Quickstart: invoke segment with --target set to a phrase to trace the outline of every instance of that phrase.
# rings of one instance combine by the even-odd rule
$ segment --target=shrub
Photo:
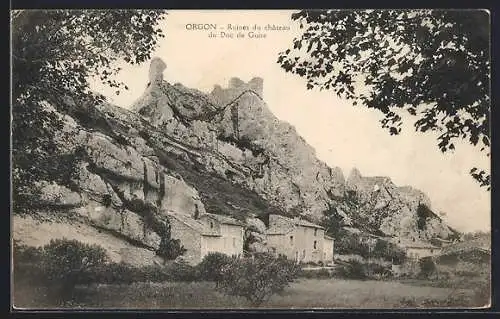
[[[171,264],[162,266],[158,265],[150,265],[141,267],[137,267],[123,263],[111,263],[93,268],[83,274],[91,277],[90,281],[94,282],[110,284],[131,284],[137,282],[157,282],[157,283],[169,281],[194,281],[199,279],[199,276],[195,268],[183,262],[175,262]]]
[[[157,233],[160,235],[161,239],[159,247],[156,252],[156,255],[162,257],[165,263],[169,260],[173,260],[182,255],[187,251],[181,244],[180,239],[171,239],[171,227],[169,223],[165,221],[165,224],[161,224],[157,226]]]
[[[91,245],[80,242],[76,240],[58,239],[52,239],[49,244],[43,247],[44,255],[43,261],[45,269],[50,280],[58,281],[63,280],[67,280],[76,276],[84,270],[104,264],[107,260],[106,252],[103,248],[97,245]]]
[[[400,248],[395,244],[387,241],[379,239],[376,243],[371,256],[381,258],[394,264],[399,265],[403,264],[406,258],[406,254],[404,250]]]
[[[337,275],[343,278],[354,279],[366,279],[367,277],[367,269],[366,265],[356,260],[352,259],[349,262],[338,266],[337,271]]]
[[[36,263],[41,262],[43,255],[43,249],[40,247],[33,247],[25,245],[20,244],[14,241],[13,246],[13,260],[14,264],[32,262]]]
[[[419,260],[419,267],[420,271],[418,276],[422,278],[428,278],[431,276],[436,273],[436,266],[432,258],[433,257],[424,257]]]
[[[201,277],[205,280],[212,281],[216,282],[217,287],[223,277],[223,273],[226,267],[230,265],[232,261],[231,257],[225,254],[217,252],[213,252],[215,253],[210,253],[204,257],[202,261],[198,266],[198,270]]]
[[[368,277],[372,277],[378,279],[382,279],[390,277],[393,275],[390,267],[386,266],[376,263],[368,263],[370,264],[366,264],[367,275]]]
[[[90,281],[98,283],[113,284],[130,284],[134,282],[142,281],[146,280],[145,272],[141,269],[124,263],[108,263],[110,264],[101,265],[93,268],[86,271],[86,274],[91,277]],[[150,271],[150,273],[157,273],[157,271]]]
[[[44,253],[42,267],[44,273],[54,293],[54,297],[64,301],[73,299],[73,295],[77,284],[89,284],[94,281],[87,271],[92,268],[103,265],[107,260],[106,252],[103,248],[97,245],[89,245],[75,240],[59,239],[52,239],[49,244],[43,247]]]
[[[17,283],[23,281],[27,281],[31,284],[46,284],[46,277],[41,266],[43,259],[43,247],[31,247],[13,242],[13,270],[14,282]]]
[[[197,281],[200,277],[196,267],[191,266],[187,262],[183,261],[177,261],[165,267],[164,271],[169,279],[169,280],[173,281],[190,282]]]
[[[332,275],[327,269],[321,268],[323,269],[313,270],[303,270],[299,273],[299,277],[311,279],[321,279],[330,278],[333,276]]]
[[[76,285],[81,284],[89,284],[96,281],[96,273],[91,271],[92,269],[104,266],[107,260],[107,257],[104,249],[96,245],[85,244],[75,240],[59,239],[52,239],[50,243],[40,248],[30,247],[22,245],[14,244],[14,274],[16,284],[20,280],[28,280],[30,285],[43,285],[48,287],[52,298],[58,303],[62,302],[65,303],[69,300],[73,299]]]
[[[342,236],[335,241],[335,247],[336,253],[341,254],[357,254],[365,258],[369,256],[369,248],[367,243],[361,241],[357,236],[350,234],[346,234],[346,236]]]
[[[271,254],[261,253],[255,255],[251,258],[233,259],[232,262],[223,273],[223,278],[219,286],[224,293],[231,295],[241,296],[247,299],[254,306],[258,306],[269,299],[273,295],[283,291],[298,275],[300,268],[294,261],[289,260],[284,256],[275,257]]]
[[[437,261],[439,264],[448,265],[453,265],[459,262],[459,259],[457,254],[444,254],[437,257]]]

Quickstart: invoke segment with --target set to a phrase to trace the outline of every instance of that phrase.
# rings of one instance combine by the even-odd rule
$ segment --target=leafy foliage
[[[202,261],[198,266],[199,271],[202,278],[206,280],[213,281],[218,285],[223,279],[225,269],[232,263],[233,259],[229,256],[225,254],[217,252],[213,252],[205,256]]]
[[[57,239],[53,239],[49,244],[44,246],[43,264],[42,268],[49,283],[54,289],[56,296],[66,301],[72,299],[77,284],[85,283],[88,284],[88,280],[87,271],[92,268],[106,263],[107,259],[105,250],[101,246],[85,244],[75,240]]]
[[[317,270],[302,270],[299,275],[299,277],[304,278],[324,279],[332,278],[333,274],[329,270],[324,268],[321,268]]]
[[[404,250],[400,248],[395,244],[387,241],[379,239],[376,243],[373,249],[372,256],[375,257],[381,258],[387,261],[391,261],[393,263],[397,265],[403,264],[406,258],[406,254]]]
[[[94,268],[101,267],[107,263],[108,259],[105,250],[101,247],[97,245],[89,245],[75,240],[59,239],[52,239],[49,244],[38,248],[15,244],[14,247],[14,274],[15,282],[26,280],[30,280],[31,284],[45,285],[51,287],[52,297],[64,302],[72,299],[77,284],[88,284],[92,282],[92,277],[89,275]]]
[[[197,268],[182,262],[173,262],[166,265],[153,265],[138,267],[123,263],[109,262],[103,249],[96,245],[89,245],[73,240],[54,240],[42,247],[31,247],[14,243],[13,256],[15,282],[22,281],[27,281],[31,284],[51,287],[63,284],[68,284],[64,293],[68,293],[77,285],[88,285],[94,283],[117,284],[130,284],[136,282],[194,281],[200,279],[200,274]]]
[[[282,68],[307,79],[307,87],[334,91],[340,97],[352,100],[354,105],[360,104],[383,112],[382,126],[392,135],[400,134],[404,111],[416,119],[414,125],[418,132],[438,132],[438,146],[442,152],[455,149],[455,140],[463,139],[489,153],[490,141],[490,55],[489,51],[490,29],[488,13],[483,10],[303,10],[292,15],[292,19],[298,21],[303,32],[299,38],[294,39],[292,48],[280,53],[278,61]],[[490,177],[485,171],[474,168],[470,172],[478,182],[489,189]]]
[[[163,258],[165,263],[168,260],[173,260],[182,255],[187,251],[181,243],[179,239],[175,239],[171,238],[171,225],[167,222],[164,224],[162,224],[161,229],[157,231],[161,239],[159,247],[156,252],[157,255]]]
[[[54,137],[56,132],[60,132],[63,126],[63,121],[48,105],[52,106],[64,113],[69,107],[67,97],[71,97],[78,105],[83,104],[93,105],[103,101],[103,97],[95,94],[89,90],[89,79],[95,77],[116,90],[127,89],[125,84],[115,81],[113,77],[120,69],[112,64],[120,58],[132,64],[138,64],[150,59],[150,54],[163,34],[155,25],[165,16],[162,10],[22,10],[12,12],[11,18],[12,42],[12,95],[13,137],[12,141],[14,202],[17,206],[31,201],[25,194],[33,194],[34,181],[43,179],[52,181],[60,179],[60,168],[52,165],[59,162],[56,152],[57,146]]]
[[[260,254],[255,254],[253,258],[234,259],[227,269],[223,272],[222,281],[219,285],[220,289],[226,294],[231,295],[241,296],[249,300],[253,306],[258,306],[269,299],[273,295],[283,291],[298,275],[301,267],[291,260],[289,260],[284,256],[275,257],[270,254],[262,253]]]
[[[419,277],[428,278],[434,274],[435,274],[436,270],[436,266],[432,258],[433,257],[426,257],[419,259],[419,269],[420,267]]]
[[[368,276],[368,272],[367,265],[356,260],[355,259],[351,259],[348,263],[345,263],[341,265],[337,268],[337,274],[339,277],[351,279],[366,279]]]
[[[323,214],[322,226],[324,226],[328,235],[334,237],[332,238],[338,239],[341,232],[341,229],[344,224],[342,216],[338,213],[337,208],[333,206],[330,206],[328,210],[324,211]]]

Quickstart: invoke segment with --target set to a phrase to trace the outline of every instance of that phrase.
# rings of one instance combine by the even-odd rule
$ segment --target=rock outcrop
[[[276,118],[266,105],[263,95],[263,80],[257,77],[246,83],[236,78],[231,79],[227,88],[217,86],[208,94],[176,84],[172,85],[162,80],[166,65],[159,59],[153,59],[150,70],[150,83],[143,94],[133,105],[130,111],[108,104],[84,106],[68,99],[69,110],[66,115],[53,110],[64,122],[64,127],[54,139],[58,144],[59,155],[76,156],[72,165],[75,171],[69,185],[56,185],[40,181],[43,185],[42,200],[47,206],[63,208],[71,222],[65,221],[46,213],[46,207],[40,207],[35,214],[44,215],[45,222],[60,226],[69,223],[68,231],[63,233],[70,238],[82,238],[98,232],[102,238],[113,238],[106,247],[117,260],[127,260],[131,263],[151,263],[160,240],[154,226],[164,220],[163,211],[177,211],[190,214],[206,212],[231,215],[247,223],[254,241],[251,249],[265,251],[265,239],[261,235],[265,226],[257,217],[271,212],[291,216],[300,215],[314,222],[321,222],[324,213],[334,208],[347,225],[364,226],[369,230],[376,230],[386,234],[427,239],[437,236],[444,238],[452,231],[435,215],[418,216],[419,207],[431,208],[430,200],[424,193],[409,187],[397,187],[388,177],[364,177],[355,169],[346,180],[340,168],[329,166],[317,159],[314,149],[298,134],[293,126]],[[14,236],[31,243],[44,244],[35,240],[40,226],[18,216],[14,223]],[[130,254],[150,256],[136,259]],[[81,231],[72,231],[80,226]]]
[[[447,238],[455,232],[442,222],[441,218],[431,211],[431,202],[427,195],[420,191],[409,186],[398,187],[387,177],[363,177],[357,169],[353,169],[348,178],[346,184],[346,189],[348,198],[356,203],[355,220],[362,221],[374,229],[378,229],[386,235],[412,239],[429,240],[436,237],[443,238]],[[428,213],[420,213],[424,211]]]

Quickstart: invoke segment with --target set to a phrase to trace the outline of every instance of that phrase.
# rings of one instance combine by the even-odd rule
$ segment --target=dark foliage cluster
[[[67,170],[62,170],[57,163],[66,163],[58,157],[57,144],[53,137],[63,129],[63,120],[49,105],[63,113],[71,106],[68,98],[76,103],[76,108],[87,104],[91,107],[103,101],[103,97],[91,91],[89,85],[90,79],[97,78],[103,83],[117,90],[128,89],[125,84],[117,81],[112,77],[120,71],[114,62],[122,59],[132,64],[138,64],[150,59],[150,54],[163,34],[156,24],[166,15],[162,10],[18,10],[11,13],[12,47],[12,110],[13,122],[12,131],[13,183],[15,208],[22,209],[31,202],[28,194],[36,193],[33,182],[39,180],[60,181]]]
[[[391,135],[400,134],[404,112],[415,119],[414,126],[417,131],[438,133],[438,146],[442,152],[454,150],[456,141],[463,139],[489,153],[490,143],[490,20],[486,10],[303,10],[292,15],[292,19],[300,22],[301,35],[293,40],[293,47],[281,52],[277,61],[283,69],[307,79],[307,89],[333,90],[340,97],[352,100],[353,104],[376,109],[383,113],[382,125]],[[489,189],[490,175],[484,170],[473,168],[470,173],[481,185]]]

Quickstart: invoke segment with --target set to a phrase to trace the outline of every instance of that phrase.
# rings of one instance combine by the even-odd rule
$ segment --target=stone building
[[[198,216],[169,211],[167,214],[171,227],[171,235],[173,239],[179,239],[186,250],[183,257],[187,262],[194,265],[200,263],[205,256],[211,252],[218,252],[226,254],[230,256],[234,255],[238,256],[243,254],[243,240],[244,228],[242,223],[230,217],[205,213]]]
[[[273,253],[286,255],[289,258],[297,261],[303,263],[311,262],[327,264],[331,264],[333,260],[333,238],[326,236],[324,228],[320,226],[298,218],[293,219],[278,215],[271,214],[269,217],[269,228],[266,233],[267,237],[267,243]]]

